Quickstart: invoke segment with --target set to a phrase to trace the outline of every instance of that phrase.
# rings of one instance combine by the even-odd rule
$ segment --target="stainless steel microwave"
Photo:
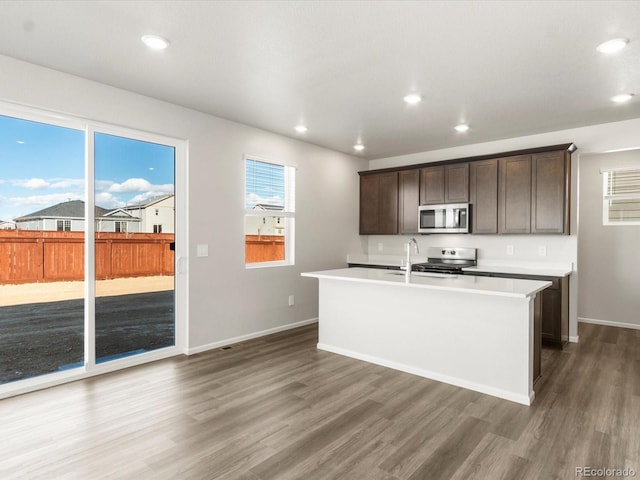
[[[418,217],[419,233],[427,234],[432,233],[469,233],[470,217],[470,207],[467,202],[462,204],[424,205],[418,206]]]

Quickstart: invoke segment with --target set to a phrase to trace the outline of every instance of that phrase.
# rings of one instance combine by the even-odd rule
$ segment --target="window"
[[[57,220],[56,225],[56,230],[59,231],[71,231],[71,220]]]
[[[294,265],[294,228],[295,206],[295,168],[293,167],[247,157],[245,161],[245,263],[247,267],[289,265]]]
[[[625,169],[603,170],[603,225],[640,225],[640,169],[637,168],[633,169]]]
[[[117,233],[126,233],[127,231],[127,222],[125,221],[116,221],[115,224],[115,230],[113,230]]]
[[[154,224],[153,227],[153,233],[162,233],[162,225],[160,224]]]

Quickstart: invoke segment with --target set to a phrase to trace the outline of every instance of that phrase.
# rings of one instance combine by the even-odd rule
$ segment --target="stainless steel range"
[[[412,266],[412,271],[417,272],[433,272],[451,274],[463,274],[463,268],[477,265],[477,250],[474,248],[450,247],[428,247],[427,252],[428,261],[424,263],[417,263]]]

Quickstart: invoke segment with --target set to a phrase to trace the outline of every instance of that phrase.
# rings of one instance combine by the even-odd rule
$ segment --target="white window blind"
[[[625,169],[603,170],[603,224],[608,225],[640,225],[640,168],[635,169]]]
[[[251,159],[245,159],[245,210],[250,211],[260,208],[277,211],[290,212],[295,212],[295,191],[293,187],[295,180],[295,171],[293,167]]]

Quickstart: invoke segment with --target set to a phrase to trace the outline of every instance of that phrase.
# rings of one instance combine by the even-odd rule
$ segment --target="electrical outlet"
[[[198,244],[197,247],[197,257],[208,257],[209,253],[208,244]]]
[[[294,306],[295,302],[295,298],[293,294],[291,295],[289,295],[288,301],[288,305],[290,306]]]
[[[381,252],[382,252],[384,247],[383,244],[384,243],[378,243],[378,251]]]
[[[507,245],[506,252],[507,255],[514,255],[514,246],[512,245]]]
[[[538,255],[543,257],[547,255],[547,250],[546,246],[539,246],[538,249]]]

